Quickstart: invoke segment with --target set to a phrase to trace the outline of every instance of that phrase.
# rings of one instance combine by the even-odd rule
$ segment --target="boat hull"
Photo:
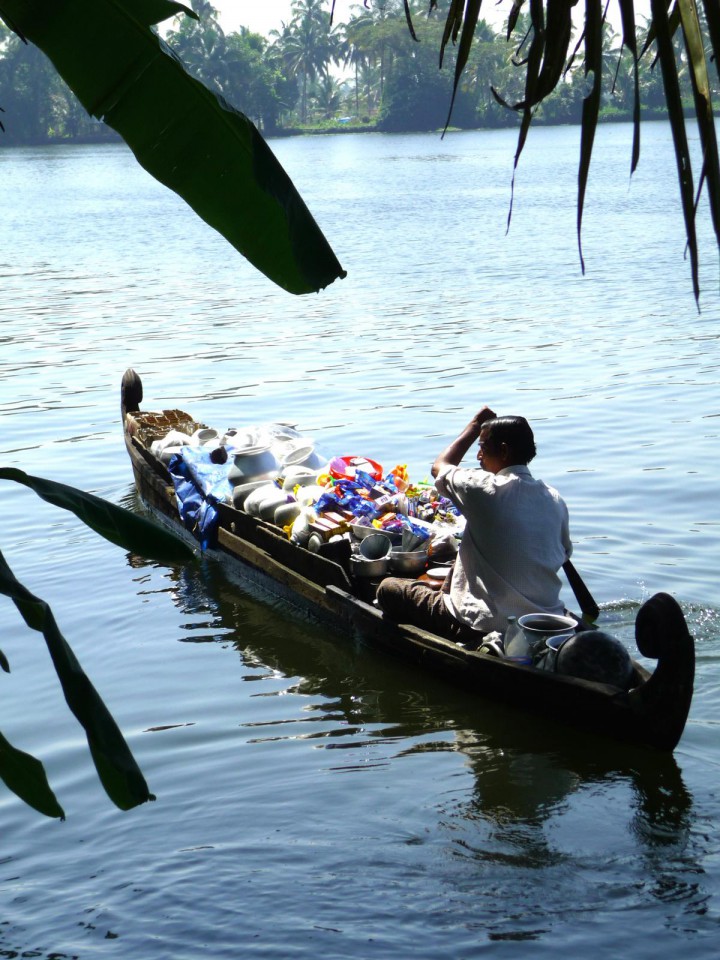
[[[368,586],[350,577],[340,544],[335,557],[313,553],[290,542],[278,527],[227,505],[220,505],[217,544],[212,552],[233,568],[234,573],[317,619],[342,626],[342,636],[352,636],[410,660],[431,673],[484,698],[499,701],[586,732],[663,751],[673,751],[683,733],[692,697],[694,674],[694,644],[678,604],[668,594],[658,594],[643,605],[637,617],[636,634],[641,654],[659,661],[653,674],[636,664],[637,685],[629,691],[576,678],[554,674],[469,650],[454,642],[411,625],[391,622],[369,601]],[[138,427],[145,417],[156,416],[161,423],[163,414],[141,414],[142,387],[136,374],[129,371],[123,383],[122,408],[125,440],[138,492],[144,503],[177,530],[182,526],[171,478],[164,464],[150,453]],[[173,414],[194,421],[177,410]]]

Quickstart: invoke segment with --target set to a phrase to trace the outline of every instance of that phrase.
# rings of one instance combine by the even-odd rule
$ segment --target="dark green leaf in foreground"
[[[91,115],[103,120],[123,137],[142,166],[155,178],[181,196],[197,214],[221,234],[255,266],[278,285],[295,294],[315,292],[346,274],[293,184],[251,121],[188,74],[183,65],[149,26],[188,8],[163,0],[0,0],[0,16],[13,31],[40,47]]]
[[[5,673],[10,673],[10,669],[9,662],[1,649],[0,652],[0,667]]]
[[[42,763],[34,757],[12,746],[0,732],[0,777],[8,788],[27,804],[46,816],[64,819],[64,812],[48,782]]]
[[[16,579],[5,559],[0,552],[0,592],[12,600],[28,626],[43,634],[68,706],[84,729],[99,777],[110,799],[121,809],[128,809],[154,798],[149,792],[146,782],[117,724],[77,660],[70,646],[60,632],[49,605],[41,599],[35,596]]]
[[[73,513],[89,527],[107,540],[129,551],[159,562],[172,565],[182,564],[194,559],[195,555],[191,549],[182,539],[163,527],[94,495],[61,483],[29,475],[18,468],[0,468],[0,479],[12,480],[30,488],[45,501]]]

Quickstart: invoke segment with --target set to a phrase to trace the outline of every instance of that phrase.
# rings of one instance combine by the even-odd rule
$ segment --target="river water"
[[[127,556],[21,488],[3,487],[1,548],[20,580],[51,603],[58,622],[128,738],[158,801],[125,814],[113,808],[98,785],[82,734],[65,708],[42,644],[4,600],[2,644],[13,671],[3,676],[0,728],[12,743],[41,757],[68,817],[63,823],[43,819],[1,788],[0,956],[194,958],[201,956],[371,960],[494,957],[715,957],[720,915],[718,816],[720,622],[716,567],[720,549],[720,500],[717,495],[720,366],[718,268],[706,225],[700,313],[692,296],[669,130],[663,123],[645,126],[640,169],[629,179],[630,129],[622,124],[599,130],[583,232],[586,275],[580,272],[575,231],[577,127],[533,130],[518,172],[511,229],[505,234],[516,135],[506,131],[437,136],[350,135],[277,141],[273,144],[349,274],[316,297],[295,298],[273,287],[117,146],[3,150],[1,393],[1,462],[79,486],[138,510],[119,422],[119,384],[129,365],[143,376],[147,408],[180,407],[220,429],[279,418],[294,420],[330,453],[369,455],[388,467],[407,462],[412,479],[423,480],[435,455],[482,404],[530,418],[540,450],[532,470],[559,488],[569,504],[576,565],[603,608],[603,620],[630,644],[636,607],[660,589],[678,597],[697,641],[698,673],[691,718],[673,759],[612,746],[472,698],[230,582],[211,563],[180,572]]]

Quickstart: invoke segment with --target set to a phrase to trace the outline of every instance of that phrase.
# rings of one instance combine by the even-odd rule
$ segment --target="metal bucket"
[[[524,615],[518,619],[517,623],[522,632],[517,638],[512,650],[508,649],[509,645],[506,642],[506,648],[508,653],[512,655],[527,655],[534,657],[539,655],[548,637],[559,635],[573,634],[578,623],[575,619],[566,616],[542,613],[538,612]],[[519,646],[524,646],[524,649],[514,649]]]

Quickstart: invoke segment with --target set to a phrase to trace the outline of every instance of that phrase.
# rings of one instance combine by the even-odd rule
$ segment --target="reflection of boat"
[[[376,756],[397,758],[429,751],[454,751],[462,756],[475,784],[466,802],[453,807],[453,817],[490,823],[497,838],[514,832],[518,824],[525,824],[523,843],[552,856],[552,844],[543,827],[576,792],[610,783],[628,785],[633,799],[614,813],[638,838],[644,851],[686,843],[693,802],[673,755],[621,744],[553,724],[528,723],[522,711],[458,691],[449,699],[445,682],[409,664],[400,671],[392,658],[379,656],[364,644],[334,642],[332,636],[297,617],[289,621],[249,591],[230,581],[219,564],[204,562],[168,572],[169,596],[194,627],[181,642],[204,643],[214,640],[237,650],[248,680],[271,677],[274,689],[298,699],[295,709],[286,707],[281,729],[271,716],[264,722],[250,721],[257,737],[313,740],[317,748],[351,751],[345,763],[354,766],[353,749],[363,753],[363,762],[373,764]],[[140,500],[133,491],[122,505],[137,509]],[[141,567],[149,563],[130,554],[128,562]],[[338,760],[329,758],[324,762],[334,768]]]
[[[627,692],[612,686],[542,671],[469,650],[444,638],[412,626],[389,622],[371,602],[369,582],[351,577],[348,542],[329,543],[317,554],[290,542],[275,525],[220,502],[217,553],[228,561],[237,561],[244,577],[322,618],[339,623],[361,637],[391,649],[475,693],[527,709],[586,731],[671,752],[682,735],[691,701],[694,676],[694,644],[679,606],[668,594],[656,594],[641,607],[636,620],[636,640],[643,656],[659,660],[653,674],[635,663],[635,686]],[[139,493],[148,506],[182,530],[174,488],[166,465],[148,449],[160,430],[170,428],[183,419],[193,430],[203,426],[182,412],[141,413],[142,386],[135,372],[127,371],[122,383],[122,411],[125,439]]]

